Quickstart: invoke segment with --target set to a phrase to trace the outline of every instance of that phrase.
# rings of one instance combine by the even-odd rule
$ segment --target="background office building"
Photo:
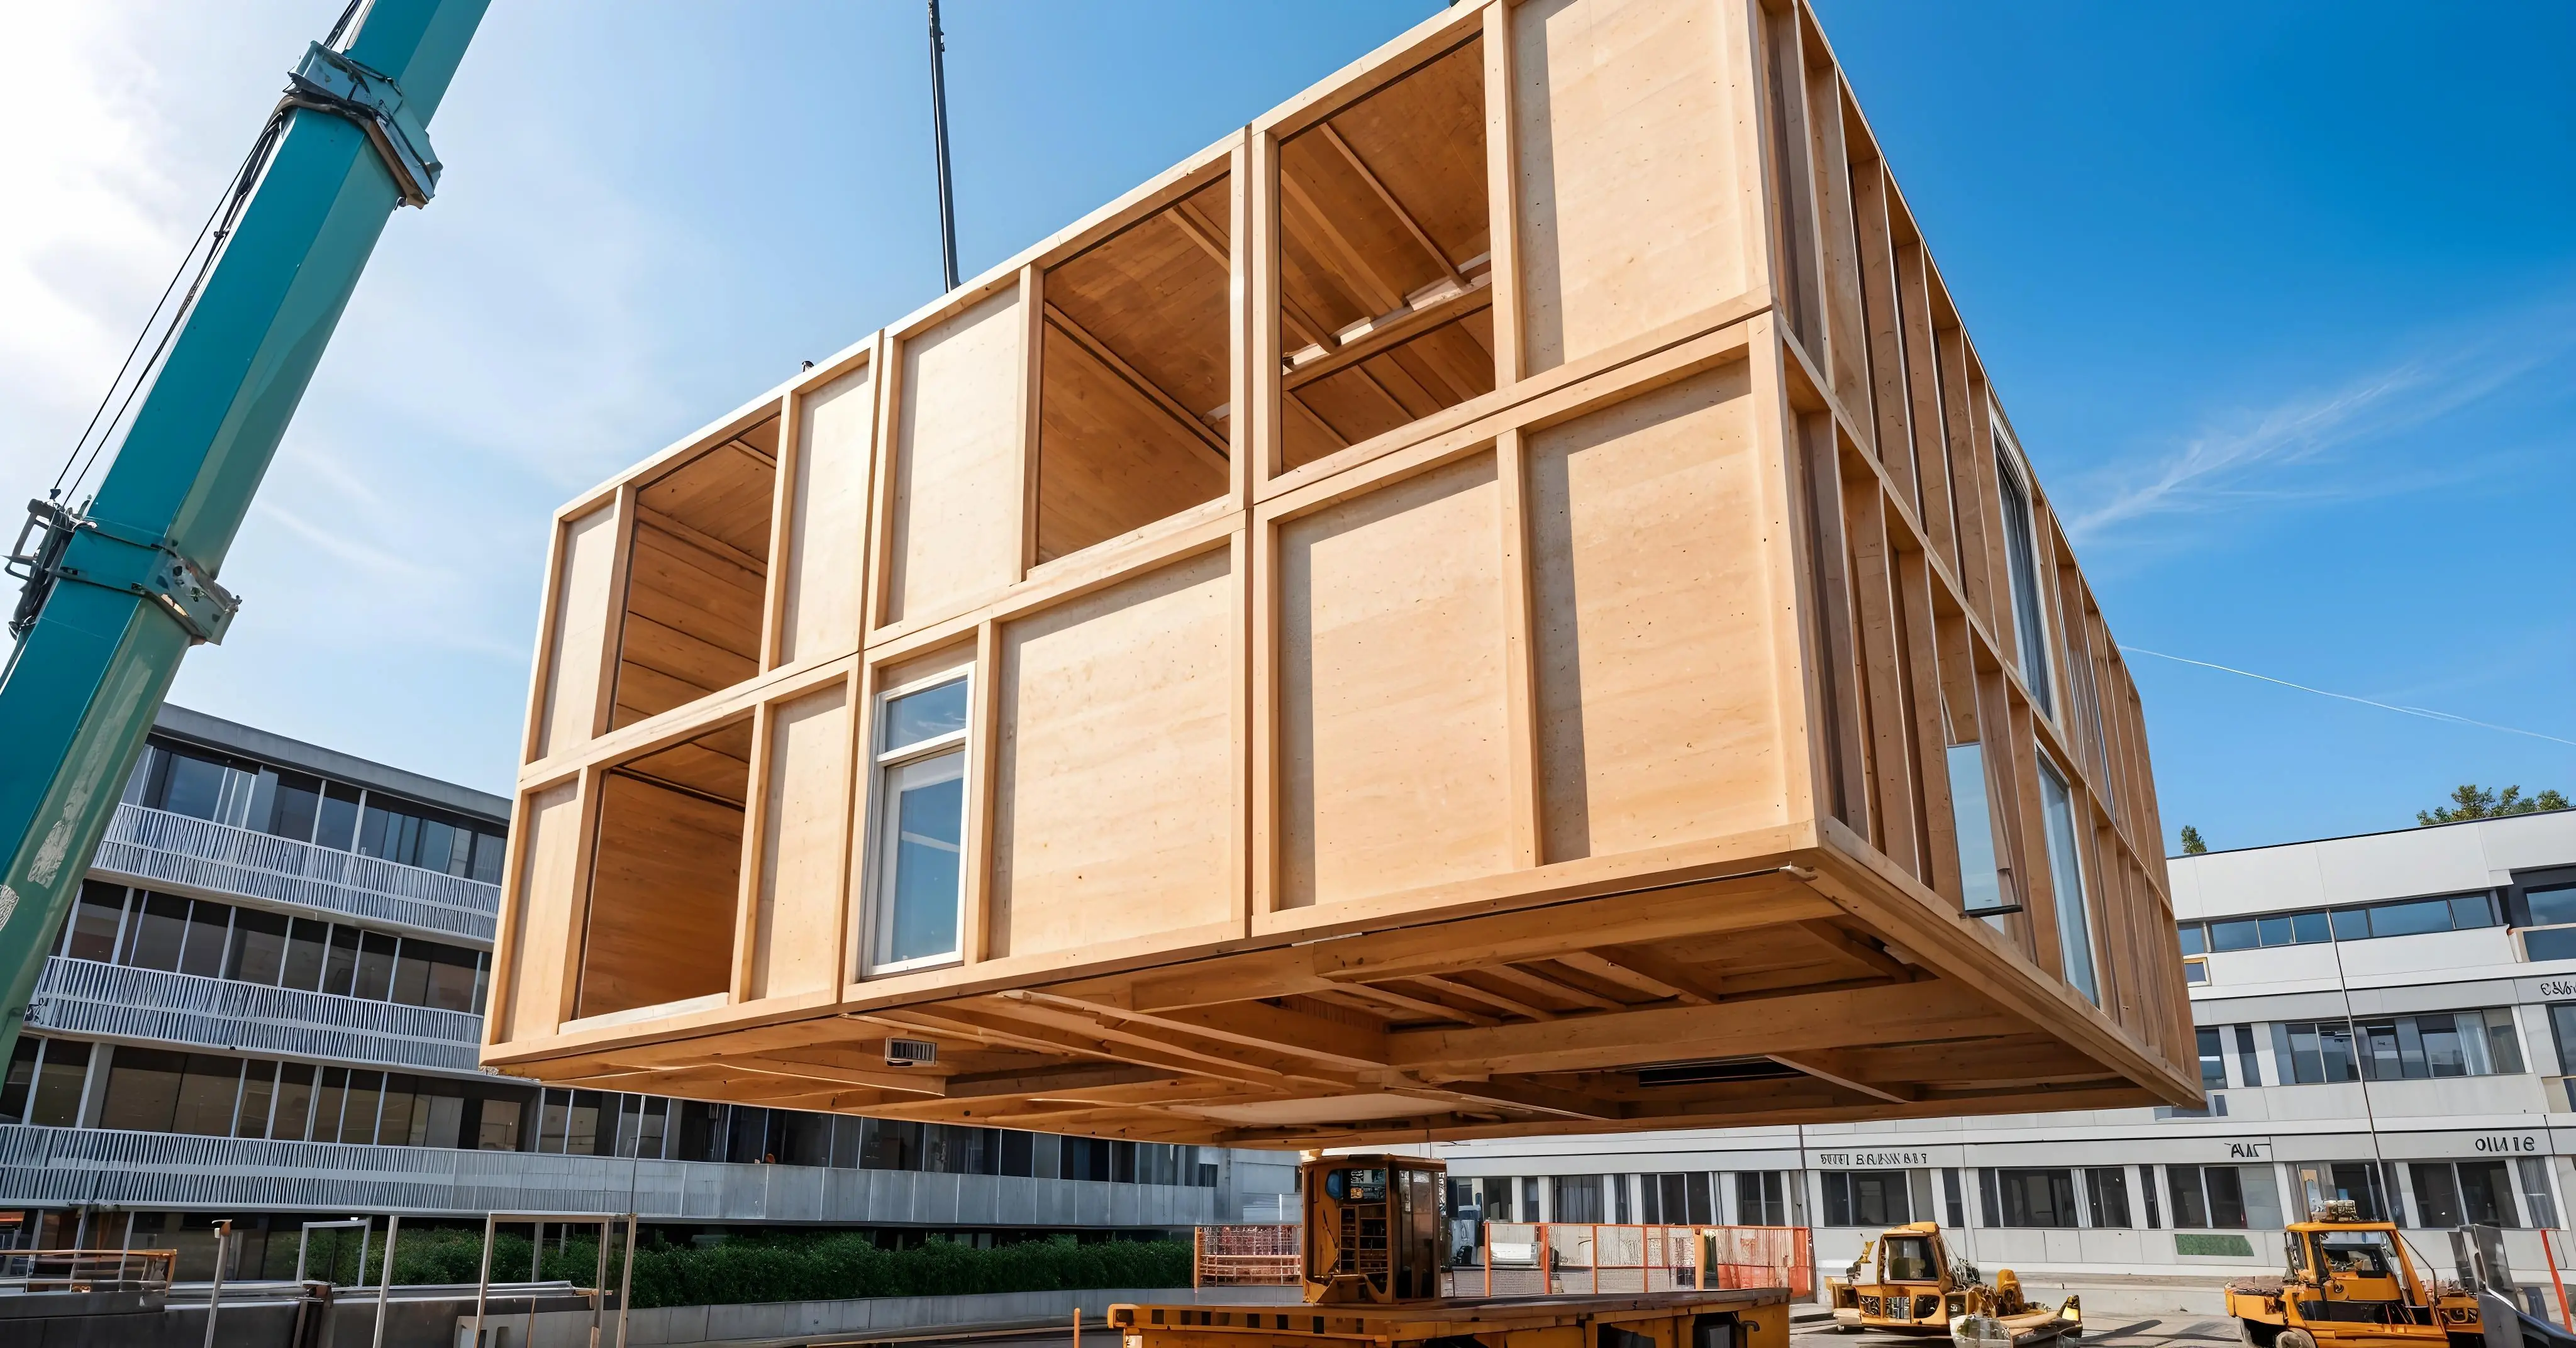
[[[1281,1211],[1292,1159],[1260,1153],[904,1122],[533,1085],[477,1067],[506,831],[506,800],[173,707],[164,709],[40,981],[0,1098],[0,1207],[19,1216],[0,1242],[58,1248],[179,1248],[181,1278],[211,1273],[213,1221],[230,1216],[247,1228],[238,1273],[290,1272],[301,1219],[387,1212],[476,1220],[487,1210],[628,1211],[693,1233],[750,1223],[874,1229],[890,1240],[941,1232],[980,1242],[1038,1234],[1141,1235]]]
[[[2397,1220],[2419,1251],[2449,1268],[2447,1228],[2470,1221],[2507,1227],[2516,1277],[2529,1284],[2548,1278],[2537,1229],[2565,1226],[2576,1172],[2576,810],[2171,859],[2177,938],[2186,959],[2207,1108],[2162,1108],[1439,1145],[1460,1191],[1496,1220],[1786,1222],[1812,1225],[1819,1268],[1838,1268],[1887,1225],[1933,1219],[1983,1265],[2070,1272],[2230,1275],[2279,1263],[2278,1227],[2323,1198],[2352,1198],[2365,1214]]]

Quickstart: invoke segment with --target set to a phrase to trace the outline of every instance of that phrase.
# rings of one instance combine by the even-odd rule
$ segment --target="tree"
[[[2419,827],[2483,818],[2500,817],[2569,809],[2569,798],[2556,789],[2545,789],[2528,798],[2522,796],[2519,785],[2509,785],[2499,792],[2472,784],[2461,784],[2450,794],[2451,805],[2418,812]]]
[[[2183,855],[2199,855],[2207,853],[2209,849],[2202,836],[2194,826],[2184,825],[2179,835]]]

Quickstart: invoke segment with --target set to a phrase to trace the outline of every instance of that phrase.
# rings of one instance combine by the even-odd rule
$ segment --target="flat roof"
[[[155,718],[154,731],[247,757],[486,819],[506,828],[512,804],[507,798],[308,743],[165,702]]]

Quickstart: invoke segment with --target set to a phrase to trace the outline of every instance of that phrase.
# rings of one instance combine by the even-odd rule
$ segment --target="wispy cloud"
[[[2511,338],[2462,343],[2449,334],[2421,339],[2417,353],[2390,361],[2329,387],[2304,389],[2272,405],[2214,415],[2177,445],[2141,463],[2118,464],[2096,474],[2091,485],[2097,499],[2085,504],[2079,491],[2067,528],[2081,542],[2160,516],[2192,514],[2265,503],[2351,498],[2356,495],[2405,489],[2422,474],[2316,472],[2330,465],[2342,470],[2345,453],[2417,430],[2497,398],[2565,357],[2571,345],[2568,304],[2554,300],[2489,326],[2511,332]]]

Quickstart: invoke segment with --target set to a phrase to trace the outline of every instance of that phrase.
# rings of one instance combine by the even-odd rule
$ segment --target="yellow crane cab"
[[[2238,1321],[2240,1340],[2251,1348],[2480,1348],[2485,1339],[2476,1295],[2453,1284],[2428,1279],[2417,1270],[2394,1224],[2356,1221],[2352,1202],[2324,1204],[2306,1221],[2289,1224],[2285,1232],[2286,1267],[2282,1275],[2236,1279],[2227,1286],[2228,1313]]]
[[[1958,1317],[1973,1316],[1996,1320],[2017,1344],[2081,1335],[2080,1299],[2071,1296],[2061,1307],[2050,1308],[2028,1302],[2013,1271],[2001,1269],[1990,1286],[1977,1267],[1949,1249],[1936,1222],[1918,1222],[1891,1228],[1865,1246],[1842,1277],[1825,1280],[1837,1328],[1849,1334],[1867,1330],[1916,1335],[1950,1335]]]

